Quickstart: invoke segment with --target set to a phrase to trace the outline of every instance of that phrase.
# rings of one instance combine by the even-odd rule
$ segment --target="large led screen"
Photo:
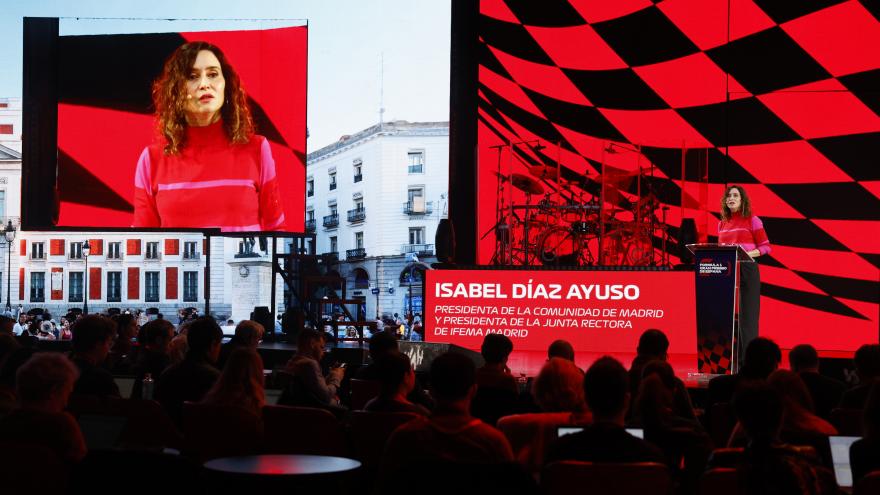
[[[548,3],[513,0],[480,0],[478,31],[478,237],[477,260],[482,264],[677,264],[683,249],[678,244],[683,218],[696,225],[696,241],[717,242],[720,199],[727,183],[743,185],[772,242],[772,253],[759,258],[762,282],[760,333],[787,347],[807,342],[824,351],[848,351],[878,339],[880,283],[880,20],[876,3],[856,1],[782,2],[767,0],[562,0]],[[613,242],[608,248],[595,244],[600,230]]]
[[[224,231],[303,231],[304,208],[306,119],[307,26],[268,29],[134,34],[60,35],[57,49],[58,117],[57,225],[66,227],[219,228]]]

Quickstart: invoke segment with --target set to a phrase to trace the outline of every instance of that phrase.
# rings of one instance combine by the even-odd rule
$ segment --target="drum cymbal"
[[[511,177],[511,182],[514,187],[528,194],[544,194],[544,188],[536,181],[528,176],[514,173]]]
[[[558,172],[557,168],[543,165],[529,166],[528,168],[531,175],[540,179],[554,179],[554,180],[558,178]]]

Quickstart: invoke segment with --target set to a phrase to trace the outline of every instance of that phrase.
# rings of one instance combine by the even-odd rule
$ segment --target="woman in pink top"
[[[730,185],[726,189],[721,201],[721,219],[718,230],[718,243],[723,244],[738,244],[753,258],[768,254],[771,250],[769,240],[760,219],[753,214],[750,199],[741,185]],[[739,351],[743,351],[752,340],[758,336],[758,329],[760,306],[760,275],[757,263],[740,263],[740,305],[739,320],[740,324]]]
[[[220,49],[206,42],[191,42],[181,46],[167,59],[162,75],[154,82],[153,93],[158,131],[162,139],[145,149],[140,156],[135,177],[134,227],[174,227],[219,228],[225,231],[255,231],[283,229],[285,218],[278,188],[275,166],[268,139],[256,134],[245,92],[237,74]]]

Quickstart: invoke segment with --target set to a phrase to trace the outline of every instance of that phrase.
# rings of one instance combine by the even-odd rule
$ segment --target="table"
[[[256,488],[275,490],[287,490],[294,488],[305,490],[320,489],[322,494],[345,493],[345,482],[348,475],[359,469],[361,465],[359,461],[341,457],[310,455],[255,455],[248,456],[221,458],[208,461],[204,464],[213,493],[242,493],[241,488],[250,491]]]

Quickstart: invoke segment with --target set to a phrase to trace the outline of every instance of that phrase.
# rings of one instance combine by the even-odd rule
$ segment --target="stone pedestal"
[[[271,261],[255,258],[240,258],[228,262],[231,273],[231,285],[230,289],[232,305],[230,318],[237,322],[244,319],[248,319],[256,306],[262,306],[271,307],[271,296],[274,285],[272,278]]]

